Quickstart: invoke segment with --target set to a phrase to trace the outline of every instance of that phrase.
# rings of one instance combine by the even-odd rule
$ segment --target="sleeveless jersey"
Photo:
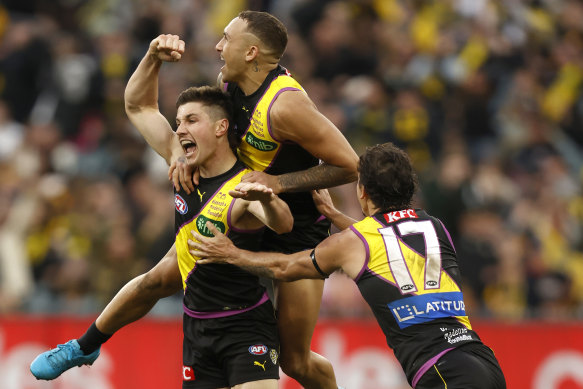
[[[258,243],[264,228],[248,231],[236,229],[231,223],[231,210],[235,200],[227,193],[241,181],[241,177],[251,171],[238,160],[233,167],[223,174],[210,178],[201,177],[195,191],[188,195],[182,188],[175,195],[175,224],[177,257],[184,288],[183,308],[187,315],[197,318],[213,318],[233,315],[253,308],[267,301],[267,296],[257,277],[233,265],[227,264],[209,264],[197,267],[198,258],[190,255],[187,240],[192,238],[191,229],[205,236],[213,236],[206,226],[206,221],[211,221],[220,231],[228,236],[238,248],[258,251]]]
[[[236,84],[230,83],[226,85],[228,91],[231,95],[234,103],[236,132],[241,137],[241,143],[238,148],[238,155],[242,162],[254,170],[261,171],[274,175],[278,175],[307,169],[319,165],[319,160],[296,143],[277,139],[273,134],[269,118],[272,105],[279,95],[285,91],[304,91],[300,85],[290,74],[286,69],[279,65],[271,71],[257,91],[247,96],[243,92]],[[319,216],[309,191],[299,193],[283,193],[278,196],[288,204],[293,215],[295,223],[306,225],[314,222]]]
[[[410,384],[417,381],[426,369],[428,362],[433,362],[444,353],[465,343],[480,342],[479,338],[472,328],[466,314],[462,293],[459,286],[460,276],[454,247],[448,232],[439,220],[418,209],[407,209],[368,217],[350,227],[365,245],[367,256],[364,266],[355,280],[360,291],[372,310],[387,339],[387,343],[404,369]]]

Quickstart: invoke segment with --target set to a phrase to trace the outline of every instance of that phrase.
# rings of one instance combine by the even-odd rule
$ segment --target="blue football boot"
[[[37,379],[48,380],[53,380],[69,369],[75,366],[92,365],[98,357],[100,353],[100,348],[90,354],[85,355],[78,344],[77,340],[73,339],[64,344],[58,345],[57,348],[47,351],[37,356],[30,366],[30,371]]]

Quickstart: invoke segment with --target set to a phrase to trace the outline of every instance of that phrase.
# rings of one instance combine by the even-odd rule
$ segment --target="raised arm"
[[[270,113],[270,119],[274,135],[279,139],[295,142],[324,162],[319,165],[306,170],[275,176],[268,176],[264,173],[258,172],[252,172],[246,180],[261,182],[274,189],[275,194],[283,192],[299,192],[332,187],[351,182],[356,180],[358,157],[344,136],[334,124],[318,111],[315,105],[303,91],[287,91],[280,94],[273,104]]]
[[[126,112],[130,120],[153,149],[165,159],[168,164],[177,159],[184,153],[175,133],[166,119],[159,111],[158,104],[158,76],[162,62],[177,62],[184,51],[184,42],[175,35],[160,35],[151,42],[148,51],[129,80],[124,95]]]
[[[344,214],[335,207],[327,189],[321,189],[319,190],[313,190],[312,195],[315,205],[319,212],[340,230],[344,230],[358,221]]]

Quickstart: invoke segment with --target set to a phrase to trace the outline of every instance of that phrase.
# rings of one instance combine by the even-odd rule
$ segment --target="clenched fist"
[[[185,50],[185,42],[176,35],[167,34],[163,34],[151,41],[149,48],[148,53],[162,61],[169,62],[176,62],[180,60]]]

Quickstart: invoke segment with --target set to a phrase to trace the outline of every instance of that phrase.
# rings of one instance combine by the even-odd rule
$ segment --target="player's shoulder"
[[[343,251],[352,246],[356,244],[361,244],[361,239],[354,230],[350,228],[347,228],[331,235],[320,244],[338,251]]]
[[[273,102],[270,111],[270,113],[272,120],[276,117],[281,117],[285,119],[293,118],[296,115],[303,110],[313,108],[313,103],[305,91],[297,89],[282,89],[279,93],[277,97]]]

